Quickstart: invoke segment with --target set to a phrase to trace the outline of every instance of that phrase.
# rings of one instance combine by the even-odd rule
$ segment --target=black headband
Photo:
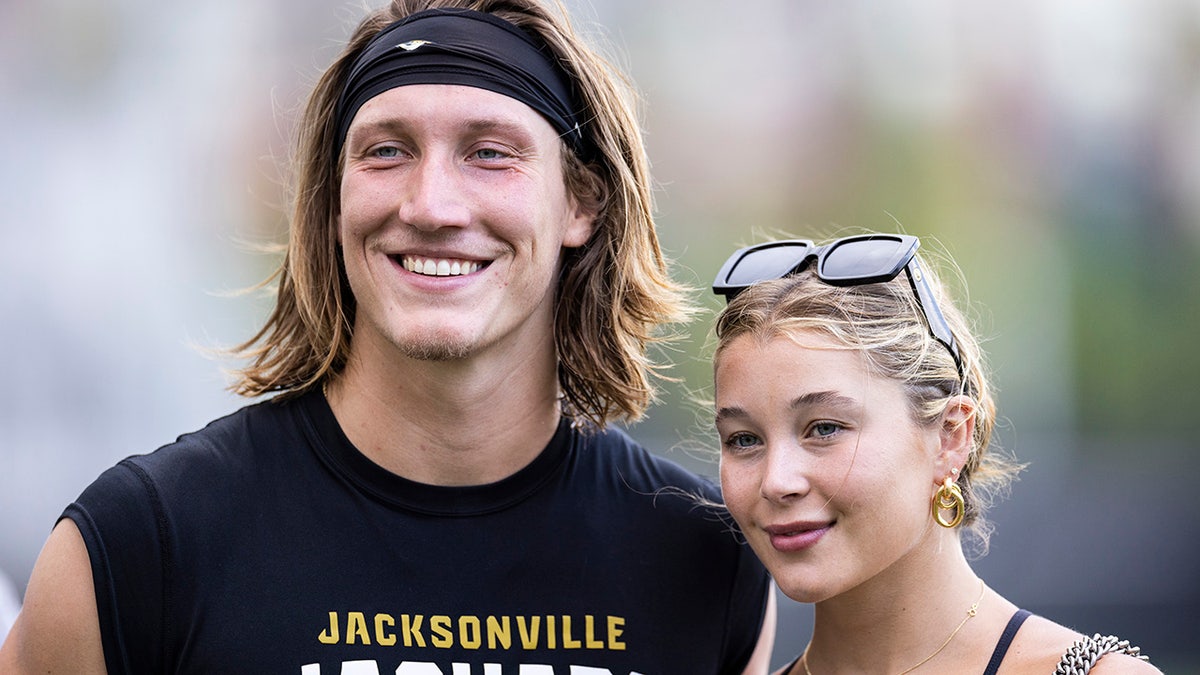
[[[566,138],[576,153],[583,156],[584,140],[576,115],[579,107],[573,94],[569,75],[558,65],[546,49],[540,49],[530,36],[512,24],[490,14],[464,9],[432,9],[413,14],[390,25],[374,37],[355,60],[337,106],[335,148],[339,155],[351,122],[360,107],[379,94],[396,87],[415,84],[450,84],[471,86],[499,93],[524,103],[543,115],[555,129]]]

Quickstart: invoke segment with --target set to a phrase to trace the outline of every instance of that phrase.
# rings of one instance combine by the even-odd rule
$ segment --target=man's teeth
[[[403,266],[408,270],[415,273],[431,276],[456,276],[470,274],[480,269],[480,262],[445,259],[421,258],[406,256],[403,259]]]

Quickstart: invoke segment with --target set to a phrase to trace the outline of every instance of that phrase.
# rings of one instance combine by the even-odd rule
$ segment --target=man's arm
[[[776,630],[777,614],[774,583],[769,583],[767,591],[767,605],[759,638],[753,654],[742,675],[766,675],[769,671]]]
[[[64,518],[53,529],[35,564],[26,593],[23,606],[5,642],[0,648],[0,673],[15,675],[51,675],[61,673],[88,675],[102,675],[106,674],[90,560],[82,536],[73,521]]]

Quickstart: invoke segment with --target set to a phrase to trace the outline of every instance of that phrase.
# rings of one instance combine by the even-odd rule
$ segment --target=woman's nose
[[[800,498],[809,492],[810,486],[804,467],[803,449],[791,444],[779,444],[768,447],[764,461],[760,485],[760,492],[763,498],[775,502],[785,502]]]

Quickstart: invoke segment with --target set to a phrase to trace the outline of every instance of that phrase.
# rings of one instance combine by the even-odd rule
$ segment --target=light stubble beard
[[[465,341],[453,341],[427,339],[418,341],[402,343],[397,346],[405,356],[414,360],[432,362],[447,362],[467,358],[472,352],[472,346]]]

